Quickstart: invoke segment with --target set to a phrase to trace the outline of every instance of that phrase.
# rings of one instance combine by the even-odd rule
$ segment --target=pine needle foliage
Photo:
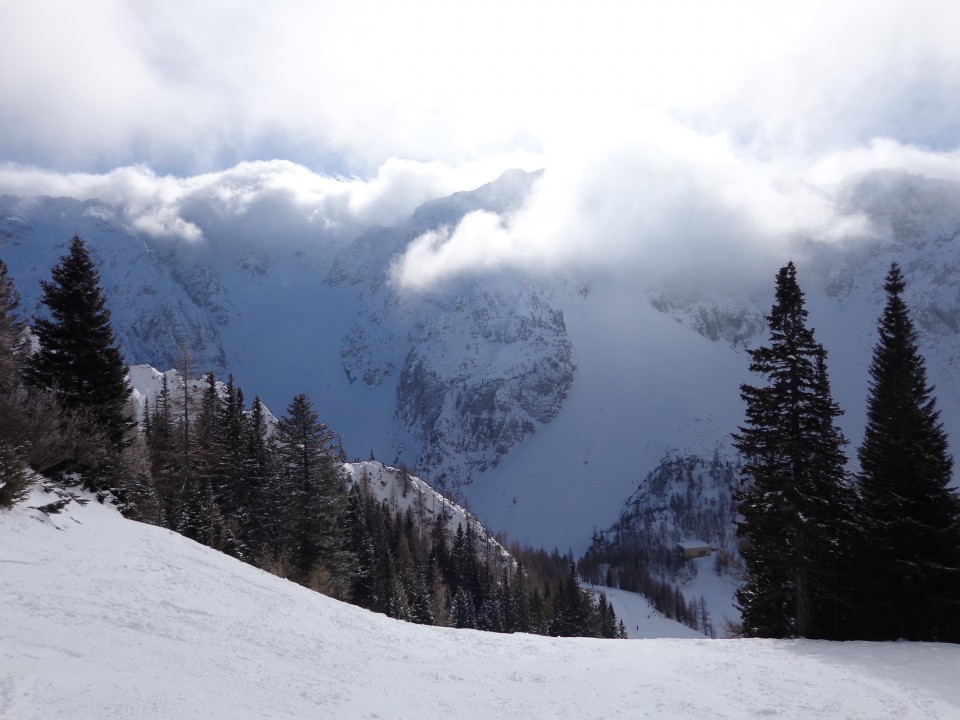
[[[40,348],[31,358],[26,371],[27,379],[34,387],[53,391],[62,407],[71,410],[83,409],[92,415],[97,425],[117,448],[123,446],[126,434],[133,424],[133,419],[127,414],[126,405],[131,391],[126,379],[127,369],[115,338],[105,295],[100,286],[100,275],[82,239],[76,235],[71,240],[68,252],[52,270],[52,281],[42,283],[42,302],[48,310],[49,317],[35,318],[33,327]]]
[[[900,267],[894,262],[885,280],[886,304],[878,324],[878,338],[872,357],[865,437],[858,451],[861,469],[859,477],[863,567],[859,577],[863,612],[860,617],[861,634],[870,639],[948,640],[960,643],[960,501],[950,485],[953,467],[946,436],[926,374],[925,362],[918,349],[917,334],[903,296],[905,285]]]
[[[838,637],[842,632],[845,595],[842,585],[852,493],[845,468],[844,436],[834,423],[842,411],[832,399],[826,368],[826,353],[807,326],[808,314],[792,261],[777,274],[775,303],[767,319],[770,329],[769,344],[748,351],[751,358],[750,370],[766,378],[766,385],[741,385],[741,396],[746,404],[746,422],[734,437],[734,445],[743,457],[742,487],[737,496],[739,515],[738,536],[746,569],[745,584],[737,591],[745,635],[767,637]]]

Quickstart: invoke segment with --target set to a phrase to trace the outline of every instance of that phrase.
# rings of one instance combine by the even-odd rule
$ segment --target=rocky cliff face
[[[766,330],[766,322],[763,313],[758,307],[732,299],[723,299],[709,298],[698,294],[678,293],[660,289],[654,292],[650,300],[652,306],[711,341],[724,342],[735,348],[749,347],[752,340]]]
[[[433,483],[457,488],[498,463],[510,450],[556,416],[572,384],[575,367],[562,313],[551,305],[553,291],[547,284],[520,277],[472,280],[438,291],[400,295],[386,282],[391,259],[421,233],[456,224],[468,212],[476,210],[505,213],[521,204],[536,175],[512,172],[472,193],[461,193],[421,206],[407,223],[391,229],[377,228],[360,237],[335,260],[328,281],[334,286],[354,289],[358,319],[342,340],[341,356],[347,381],[396,388],[396,417],[422,447],[416,466]]]
[[[502,458],[528,435],[555,418],[572,384],[575,368],[562,314],[543,300],[534,287],[522,286],[512,290],[480,288],[468,299],[459,299],[433,315],[429,322],[418,323],[397,382],[397,415],[422,441],[425,449],[420,463],[438,483],[469,483],[473,477],[498,464]]]

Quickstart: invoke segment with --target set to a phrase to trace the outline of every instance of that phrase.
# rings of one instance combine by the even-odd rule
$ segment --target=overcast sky
[[[836,182],[853,172],[891,166],[931,176],[960,178],[960,3],[950,0],[808,2],[643,0],[560,2],[321,0],[164,0],[0,0],[0,193],[97,196],[126,207],[132,224],[143,231],[195,239],[212,230],[184,220],[179,210],[198,196],[237,212],[265,192],[285,194],[290,208],[328,229],[397,220],[425,199],[482,184],[511,167],[547,169],[527,209],[511,219],[474,215],[457,228],[421,239],[396,266],[398,283],[414,287],[472,267],[561,265],[599,256],[660,263],[692,250],[721,257],[764,249],[774,253],[796,233],[843,235],[857,218],[842,218],[812,185]]]

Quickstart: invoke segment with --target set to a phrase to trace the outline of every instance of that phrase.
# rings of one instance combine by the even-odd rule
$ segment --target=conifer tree
[[[179,438],[174,420],[172,399],[167,375],[163,374],[161,382],[161,388],[153,404],[146,404],[144,421],[145,440],[149,456],[150,474],[155,488],[161,521],[165,527],[172,528],[176,526],[174,515],[175,497],[180,485],[178,481],[178,454],[177,449]]]
[[[218,392],[216,374],[210,371],[204,377],[205,386],[201,395],[199,413],[192,424],[191,453],[191,469],[194,476],[200,478],[210,491],[216,486],[220,452],[219,441],[219,422],[221,418],[221,408],[222,402]]]
[[[435,620],[431,605],[428,579],[427,558],[422,535],[415,519],[412,508],[408,506],[403,516],[402,530],[403,544],[408,550],[402,573],[410,606],[410,621],[420,624],[434,624]]]
[[[217,405],[217,418],[214,436],[214,445],[216,449],[216,467],[213,472],[213,490],[216,503],[222,515],[233,545],[233,553],[245,558],[250,552],[244,545],[243,533],[248,524],[248,517],[252,504],[250,486],[245,482],[244,473],[245,429],[248,421],[244,411],[244,398],[242,390],[234,384],[234,377],[230,375],[222,396]]]
[[[0,259],[0,415],[2,419],[0,423],[0,507],[10,507],[25,495],[29,482],[24,455],[17,434],[19,403],[18,390],[19,384],[19,370],[24,354],[24,324],[19,318],[19,294],[4,262]]]
[[[737,592],[746,635],[774,637],[833,637],[839,630],[839,615],[845,599],[837,581],[844,536],[843,521],[851,502],[851,490],[847,481],[843,449],[846,440],[833,421],[842,413],[830,396],[824,350],[806,324],[807,316],[803,295],[796,280],[796,270],[792,262],[779,271],[776,283],[776,300],[768,319],[771,344],[750,350],[751,370],[766,377],[766,386],[741,385],[741,396],[746,403],[747,422],[735,436],[735,446],[745,459],[742,471],[746,486],[738,493],[738,535],[746,568],[746,582]]]
[[[515,631],[520,632],[531,632],[531,599],[528,587],[527,578],[522,559],[518,557],[514,580],[511,584],[515,621]]]
[[[345,511],[346,529],[345,545],[355,559],[355,567],[350,590],[351,602],[362,607],[370,609],[374,606],[377,592],[375,575],[377,566],[377,560],[372,533],[369,525],[371,500],[369,496],[364,497],[358,484],[350,490]]]
[[[346,565],[348,558],[344,555],[343,531],[337,520],[345,509],[347,496],[341,469],[329,448],[334,435],[320,419],[308,397],[300,393],[288,406],[287,414],[277,422],[276,444],[277,464],[284,502],[289,507],[288,528],[291,557],[303,580],[318,562],[323,562],[332,571],[334,566]]]
[[[117,448],[124,446],[124,436],[135,421],[127,414],[126,403],[131,391],[126,379],[127,370],[115,337],[105,296],[100,286],[100,276],[82,239],[76,235],[72,238],[68,252],[53,269],[51,282],[41,282],[43,293],[42,301],[49,311],[50,318],[35,318],[34,327],[40,349],[32,356],[27,369],[27,378],[34,387],[53,390],[64,407],[71,410],[82,409],[90,413],[99,428],[105,431],[110,442]]]
[[[24,498],[28,491],[30,480],[22,453],[6,437],[0,437],[0,508],[9,508]]]
[[[216,375],[211,372],[204,376],[205,386],[202,390],[199,413],[189,427],[189,434],[184,432],[180,458],[178,462],[181,480],[175,507],[175,529],[189,538],[223,551],[231,544],[226,536],[223,519],[215,500],[214,491],[218,461],[218,450],[216,443],[219,398],[216,386]],[[186,379],[184,379],[184,403],[189,395]]]
[[[0,259],[0,391],[8,390],[17,381],[19,365],[23,359],[26,342],[24,333],[25,325],[19,316],[19,293],[13,281],[9,276],[7,265]]]
[[[244,426],[241,480],[247,489],[250,504],[246,518],[244,535],[248,544],[255,555],[262,555],[271,546],[271,539],[275,537],[275,529],[279,494],[276,490],[276,476],[273,470],[271,447],[266,438],[267,431],[263,405],[258,394],[254,400],[250,415]]]
[[[926,375],[925,363],[917,348],[917,334],[902,296],[905,285],[899,266],[894,262],[885,281],[886,305],[878,325],[879,339],[873,351],[865,435],[858,452],[861,468],[859,479],[864,534],[861,553],[865,567],[860,583],[864,637],[875,639],[948,640],[960,643],[960,500],[950,486],[952,463],[945,434]]]

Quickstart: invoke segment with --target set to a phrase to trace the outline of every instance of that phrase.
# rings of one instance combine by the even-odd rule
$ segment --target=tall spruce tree
[[[233,525],[236,533],[248,526],[247,518],[253,505],[251,487],[244,479],[244,468],[246,430],[248,419],[244,412],[244,396],[241,388],[237,387],[231,374],[225,387],[224,395],[219,404],[216,440],[218,464],[214,489],[216,499],[222,513],[227,521]]]
[[[17,383],[19,374],[18,369],[25,355],[26,338],[24,333],[25,325],[19,315],[19,293],[11,277],[9,277],[7,265],[0,259],[0,390],[7,390]]]
[[[874,639],[948,640],[960,643],[960,500],[951,488],[952,462],[945,433],[936,410],[932,387],[927,383],[925,363],[918,350],[916,332],[902,296],[905,285],[899,266],[894,262],[885,281],[886,305],[878,324],[879,339],[873,351],[865,435],[858,452],[861,468],[859,479],[863,531],[862,553],[865,572],[861,575],[862,635]]]
[[[19,294],[4,262],[0,259],[0,507],[8,507],[23,498],[29,483],[23,450],[17,430],[21,424],[18,390],[19,386],[19,368],[24,356],[24,325],[19,316]]]
[[[177,495],[183,484],[183,477],[179,463],[180,454],[178,448],[180,436],[177,430],[172,397],[169,385],[168,374],[163,374],[161,388],[152,405],[145,408],[143,424],[150,466],[150,472],[157,498],[161,523],[166,527],[172,528],[177,527],[174,511],[177,505]]]
[[[263,405],[259,396],[256,396],[249,416],[243,426],[242,448],[241,481],[247,489],[249,507],[244,519],[245,537],[255,558],[263,555],[269,548],[271,539],[274,535],[276,513],[275,508],[276,497],[271,458],[271,447],[267,440],[267,431]]]
[[[737,531],[746,568],[746,579],[736,596],[742,611],[744,633],[751,636],[778,637],[837,637],[841,632],[841,618],[846,594],[840,586],[846,522],[852,497],[847,479],[843,446],[847,442],[833,420],[842,413],[831,397],[823,347],[815,340],[813,330],[808,327],[804,296],[797,282],[795,265],[791,262],[779,271],[776,281],[776,301],[767,319],[770,329],[769,345],[750,350],[751,371],[767,377],[766,386],[741,385],[741,396],[746,403],[746,423],[734,437],[734,444],[743,457],[743,486],[737,497],[740,519]]]
[[[330,445],[334,435],[320,419],[308,397],[302,394],[295,397],[288,407],[286,415],[279,420],[276,427],[276,450],[278,481],[287,513],[287,523],[284,529],[291,560],[298,574],[294,579],[305,582],[313,570],[324,569],[337,575],[341,565],[348,564],[344,551],[343,533],[339,521],[346,508],[347,496],[342,468],[333,456]],[[349,584],[352,580],[345,571],[337,580]]]
[[[88,412],[113,445],[118,448],[124,445],[125,433],[135,422],[127,413],[126,404],[131,391],[126,379],[127,369],[115,339],[105,296],[100,286],[100,276],[82,239],[74,235],[67,253],[52,270],[52,282],[41,282],[43,294],[42,301],[49,311],[50,318],[35,318],[34,327],[40,349],[31,357],[26,373],[28,381],[36,387],[53,391],[64,408]]]

